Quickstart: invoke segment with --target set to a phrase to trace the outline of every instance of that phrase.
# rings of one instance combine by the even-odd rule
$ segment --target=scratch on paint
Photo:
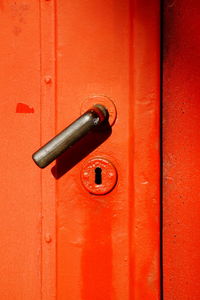
[[[143,181],[145,182],[141,182],[141,184],[145,185],[150,183],[147,181]]]

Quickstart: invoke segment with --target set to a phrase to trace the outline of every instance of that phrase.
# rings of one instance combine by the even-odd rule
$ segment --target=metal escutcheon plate
[[[89,160],[85,163],[81,171],[81,180],[86,190],[92,194],[99,195],[103,195],[108,193],[113,190],[116,184],[117,180],[117,173],[116,169],[112,163],[106,159],[98,157]]]

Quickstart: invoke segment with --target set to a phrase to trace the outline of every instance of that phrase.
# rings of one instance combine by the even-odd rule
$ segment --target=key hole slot
[[[98,168],[95,168],[95,183],[98,185],[102,184],[102,169],[100,167],[96,167]]]

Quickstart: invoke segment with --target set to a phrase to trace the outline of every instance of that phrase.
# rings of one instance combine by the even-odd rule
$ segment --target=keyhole
[[[98,185],[102,184],[102,169],[99,167],[98,166],[95,170],[95,183]]]

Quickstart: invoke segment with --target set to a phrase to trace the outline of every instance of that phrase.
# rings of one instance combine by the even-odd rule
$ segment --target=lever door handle
[[[40,168],[44,168],[47,166],[59,156],[74,144],[85,136],[93,129],[98,126],[104,121],[108,118],[108,111],[104,106],[100,104],[96,104],[77,119],[62,131],[47,143],[34,153],[32,157],[34,161]]]

